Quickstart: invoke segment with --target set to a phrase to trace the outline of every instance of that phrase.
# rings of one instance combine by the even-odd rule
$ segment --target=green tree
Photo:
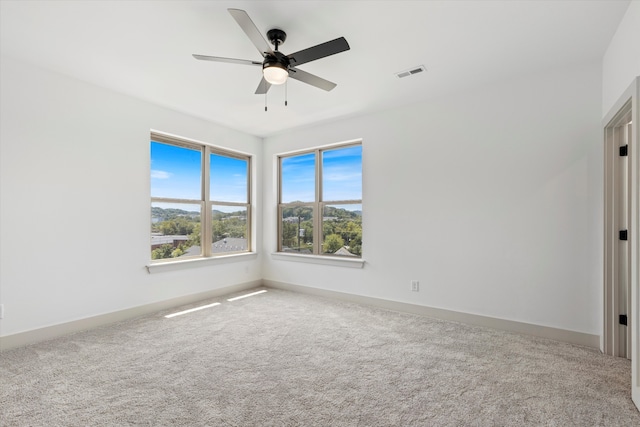
[[[303,230],[301,238],[300,236],[301,247],[302,245],[313,241],[313,224],[311,220],[307,221],[301,222],[300,229]]]
[[[298,227],[297,223],[283,222],[282,225],[282,245],[286,247],[293,247],[297,246],[297,233]]]
[[[188,235],[192,233],[194,228],[194,222],[193,222],[185,217],[179,217],[173,220],[175,225],[176,233],[174,234],[184,235]]]
[[[174,222],[169,220],[170,221],[163,221],[158,224],[158,228],[163,235],[172,235],[177,234],[177,228]]]
[[[338,250],[344,246],[344,241],[340,235],[336,234],[329,234],[325,239],[323,245],[323,253],[334,253]]]
[[[337,222],[335,221],[323,221],[323,236],[327,236],[331,234],[336,234],[337,226]]]
[[[160,259],[171,258],[174,247],[170,244],[165,244],[153,250],[151,256],[152,254],[152,259]]]
[[[212,232],[213,242],[219,241],[225,237],[229,237],[225,226],[224,221],[223,221],[219,219],[214,219],[212,223]]]
[[[355,255],[360,256],[362,255],[362,234],[361,229],[360,231],[356,233],[354,237],[349,241],[349,252],[350,252]]]
[[[185,217],[179,217],[172,219],[163,221],[157,224],[156,229],[161,232],[165,235],[188,235],[192,233],[196,225],[199,224],[199,220],[195,221],[192,219]]]
[[[189,240],[188,243],[189,247],[196,245],[199,246],[201,243],[201,226],[199,222],[195,224],[194,225],[193,230],[189,236]]]
[[[234,218],[229,218],[224,221],[225,229],[229,237],[236,238],[246,238],[246,221],[236,217]]]
[[[183,255],[184,253],[183,247],[182,245],[172,251],[171,256],[172,258],[176,258]]]

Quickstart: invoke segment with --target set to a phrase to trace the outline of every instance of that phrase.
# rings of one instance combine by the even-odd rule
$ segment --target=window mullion
[[[280,204],[278,204],[277,209],[277,219],[278,217],[277,226],[278,237],[277,240],[277,251],[279,252],[283,251],[283,247],[282,243],[283,237],[283,223],[282,219],[283,211],[283,206]]]
[[[177,203],[192,204],[196,204],[201,202],[201,200],[197,199],[184,199],[176,198],[156,197],[151,197],[151,201],[154,202],[164,203],[162,202],[171,203]]]
[[[318,149],[316,152],[315,174],[316,178],[316,191],[315,202],[321,202],[322,200],[322,152]]]
[[[317,255],[321,254],[322,241],[322,209],[321,205],[322,199],[322,153],[320,149],[317,149],[315,155],[316,162],[315,163],[315,172],[316,182],[314,210],[314,220],[313,253]]]
[[[322,253],[322,241],[323,213],[324,210],[322,202],[314,203],[314,254],[318,255]]]
[[[212,210],[211,201],[209,200],[210,190],[210,148],[206,146],[202,148],[203,152],[202,161],[202,204],[201,245],[203,256],[208,257],[212,255]]]

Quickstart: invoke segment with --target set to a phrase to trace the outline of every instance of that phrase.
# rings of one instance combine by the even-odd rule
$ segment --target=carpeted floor
[[[221,302],[218,306],[167,319],[164,312],[0,353],[0,426],[490,426],[640,426],[640,414],[630,400],[630,361],[601,355],[598,351],[548,340],[324,299],[270,288],[265,293],[231,302],[221,298],[201,303]]]

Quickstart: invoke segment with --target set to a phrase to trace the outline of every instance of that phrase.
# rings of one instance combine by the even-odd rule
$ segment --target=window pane
[[[216,154],[211,154],[210,161],[210,200],[217,201],[248,203],[248,197],[247,186],[248,184],[248,161],[243,159],[239,159]]]
[[[184,204],[151,202],[151,255],[152,259],[176,258],[186,256],[201,256],[200,244],[201,214],[200,204]]]
[[[362,204],[354,204],[352,205],[328,205],[324,207],[322,237],[323,235],[322,253],[344,256],[355,256],[360,257],[362,250]]]
[[[201,199],[201,151],[187,148],[160,143],[155,141],[151,141],[151,197],[193,199]]]
[[[323,201],[331,201],[362,200],[362,146],[355,146],[323,151],[322,159],[322,177]]]
[[[281,203],[289,203],[298,201],[305,202],[313,202],[315,199],[315,152],[303,155],[281,158],[281,192],[282,198]]]
[[[287,252],[304,253],[309,254],[313,253],[313,210],[312,206],[300,206],[298,207],[287,207],[282,210],[281,245],[283,252]]]
[[[248,251],[248,231],[247,208],[235,206],[212,205],[212,254],[234,252],[241,252]]]

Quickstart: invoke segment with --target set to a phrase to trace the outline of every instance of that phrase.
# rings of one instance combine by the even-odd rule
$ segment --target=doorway
[[[606,354],[632,359],[631,293],[631,248],[629,243],[630,235],[629,228],[631,216],[631,167],[629,155],[633,132],[632,103],[630,98],[613,118],[605,128],[605,229],[604,236],[605,250],[604,277],[605,281],[604,336],[603,350]]]

